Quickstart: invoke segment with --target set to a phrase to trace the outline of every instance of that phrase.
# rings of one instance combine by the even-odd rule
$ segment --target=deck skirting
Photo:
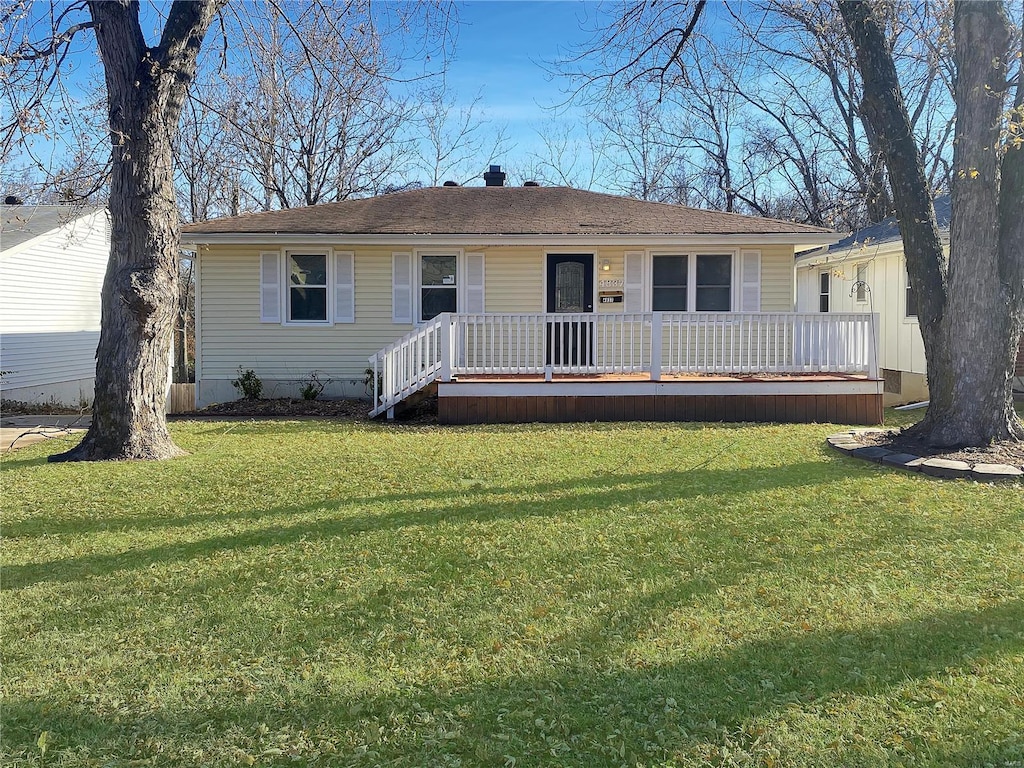
[[[527,383],[478,381],[441,383],[438,388],[438,417],[441,424],[619,421],[691,421],[825,423],[864,425],[881,425],[883,416],[881,381],[858,379],[845,381],[667,382],[588,382],[584,385],[572,382]]]

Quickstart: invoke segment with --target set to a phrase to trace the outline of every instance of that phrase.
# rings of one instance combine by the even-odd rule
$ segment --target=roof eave
[[[325,244],[419,246],[424,247],[450,246],[457,247],[472,246],[537,245],[548,247],[592,245],[636,247],[744,244],[828,246],[842,239],[838,233],[788,233],[664,234],[524,234],[486,234],[461,235],[443,234],[371,234],[233,233],[181,233],[182,248],[221,244],[245,245],[268,244]]]
[[[849,246],[826,251],[818,250],[807,251],[796,256],[796,262],[798,266],[812,266],[832,261],[844,261],[855,260],[859,258],[872,258],[879,255],[887,255],[903,250],[903,242],[901,237],[894,237],[883,240],[861,243],[855,243]],[[950,240],[950,233],[948,229],[941,229],[939,233],[941,245],[948,247]]]

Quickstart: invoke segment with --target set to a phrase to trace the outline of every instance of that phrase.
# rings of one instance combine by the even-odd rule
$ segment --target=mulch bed
[[[973,466],[977,464],[1005,464],[1017,467],[1024,467],[1024,443],[1003,441],[984,448],[945,449],[932,447],[898,429],[889,431],[857,433],[851,438],[855,442],[860,442],[867,446],[877,446],[899,453],[911,454],[924,458],[939,458],[965,462]]]
[[[208,416],[257,419],[264,418],[318,418],[357,421],[369,420],[370,401],[360,399],[326,399],[322,400],[276,399],[247,400],[243,399],[209,406],[192,414],[180,414],[180,419],[192,416]],[[436,398],[428,398],[418,404],[399,413],[395,420],[405,423],[436,423]]]
[[[354,420],[367,420],[371,403],[365,400],[351,399],[325,399],[321,400],[285,399],[269,399],[243,400],[214,404],[192,414],[181,414],[186,417],[190,415],[244,417],[253,418],[276,417],[309,417]]]
[[[72,408],[50,403],[31,403],[20,401],[3,399],[0,403],[0,412],[5,416],[46,414],[47,415],[75,415],[91,413],[91,408]]]

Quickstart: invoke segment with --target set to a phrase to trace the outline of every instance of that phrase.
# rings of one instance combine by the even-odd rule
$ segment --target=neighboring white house
[[[331,381],[325,395],[360,395],[375,384],[373,412],[389,411],[418,390],[436,385],[442,422],[633,419],[811,420],[874,424],[881,416],[881,387],[872,358],[873,318],[862,314],[798,316],[792,312],[794,250],[827,245],[838,238],[828,230],[788,222],[655,203],[561,187],[504,187],[504,174],[493,165],[482,187],[437,187],[302,208],[252,214],[184,226],[181,240],[197,259],[196,403],[200,406],[239,397],[232,384],[240,368],[255,370],[267,396],[294,396],[313,373]],[[842,337],[842,350],[824,343]]]
[[[107,213],[104,209],[67,206],[4,205],[2,209],[2,226],[0,230],[0,371],[0,393],[3,399],[43,404],[51,403],[76,407],[92,400],[95,370],[95,355],[100,329],[100,292],[109,255],[110,239]]]
[[[880,321],[880,344],[878,359],[883,379],[886,406],[924,400],[928,397],[924,349],[917,317],[916,298],[908,277],[900,230],[894,216],[858,231],[825,250],[798,254],[796,261],[796,308],[798,312],[855,312],[878,313]],[[934,206],[944,247],[948,248],[950,212],[950,197],[945,196],[935,199]]]

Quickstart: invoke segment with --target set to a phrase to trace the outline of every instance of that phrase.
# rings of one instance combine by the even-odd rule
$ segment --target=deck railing
[[[657,381],[663,374],[858,373],[877,379],[877,315],[862,313],[713,313],[655,312],[647,313],[528,314],[524,313],[443,314],[369,358],[374,374],[374,415],[391,409],[402,400],[435,380],[448,381],[459,375],[479,375],[630,374],[645,373]]]

